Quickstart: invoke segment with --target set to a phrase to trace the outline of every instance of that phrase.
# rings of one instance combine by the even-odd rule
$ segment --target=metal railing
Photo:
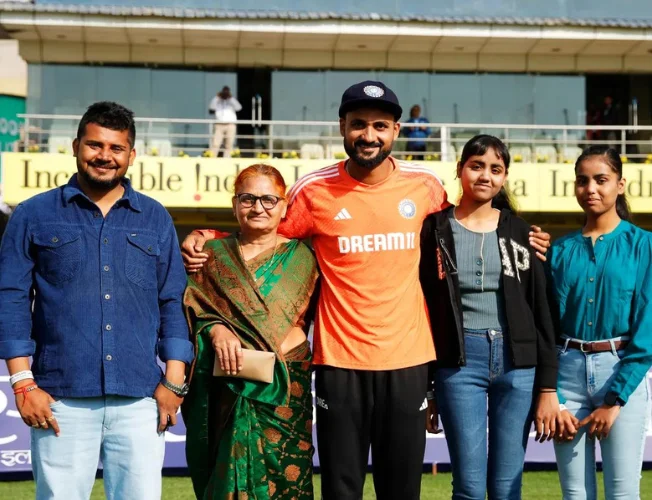
[[[582,149],[593,144],[606,144],[616,148],[631,161],[652,161],[652,126],[540,125],[505,124],[401,123],[403,131],[416,127],[428,129],[428,137],[412,140],[402,133],[393,148],[394,154],[400,157],[453,161],[459,158],[463,146],[474,134],[487,133],[501,138],[509,147],[516,161],[531,162],[574,161]],[[341,158],[345,156],[338,122],[314,121],[239,120],[237,124],[235,155],[244,157]],[[136,148],[139,154],[167,156],[209,156],[214,119],[136,118],[137,133]],[[24,121],[20,139],[13,148],[22,151],[69,152],[81,117],[76,115],[21,114]],[[418,150],[411,145],[418,141],[425,145],[425,151]]]

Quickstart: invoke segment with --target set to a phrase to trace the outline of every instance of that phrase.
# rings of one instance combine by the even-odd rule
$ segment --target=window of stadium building
[[[132,109],[137,117],[170,118],[209,118],[208,109],[209,102],[224,85],[236,88],[236,74],[231,72],[123,67],[30,64],[28,68],[28,88],[27,113],[39,114],[81,115],[89,104],[101,100],[114,100]],[[161,129],[153,131],[162,139],[175,134],[185,135],[188,146],[204,144],[205,139],[189,137],[193,134],[207,134],[206,124],[174,124],[165,123],[152,125]],[[76,126],[76,120],[68,121],[57,120],[50,124],[42,123],[44,129],[59,128],[62,135],[68,135]]]
[[[448,123],[575,124],[582,120],[585,103],[585,77],[579,76],[508,74],[438,74],[410,72],[371,71],[279,71],[272,73],[272,120],[335,121],[342,92],[353,82],[369,79],[381,80],[394,89],[405,109],[405,120],[411,105],[419,104],[423,116],[433,122]],[[170,118],[208,118],[208,101],[225,85],[237,89],[237,76],[235,72],[72,65],[47,65],[29,64],[27,113],[80,115],[90,103],[100,100],[115,100],[131,108],[138,117]],[[204,126],[185,124],[176,125],[164,124],[169,133],[191,134],[205,132],[187,129]]]
[[[432,122],[442,123],[535,124],[578,124],[584,120],[585,94],[585,78],[580,76],[535,75],[519,74],[441,74],[373,71],[364,72],[328,71],[319,72],[301,71],[275,71],[272,76],[272,116],[274,120],[328,121],[335,120],[342,92],[353,82],[369,79],[381,80],[396,92],[405,111],[404,120],[409,117],[408,113],[411,106],[416,104],[420,106],[422,115]]]
[[[431,0],[427,2],[415,2],[411,0],[375,0],[372,5],[341,0],[272,0],[263,2],[262,0],[220,0],[218,9],[239,11],[247,10],[352,13],[367,14],[371,12],[387,15],[416,15],[442,17],[478,17],[478,5],[482,5],[482,17],[516,17],[523,18],[532,17],[586,19],[606,18],[637,19],[652,17],[652,3],[648,0],[631,0],[619,3],[615,14],[613,0],[558,0],[554,2],[545,2],[538,0],[522,0],[517,2],[500,0],[487,0],[473,2],[466,0]],[[39,3],[58,4],[120,5],[161,6],[165,7],[215,9],[217,4],[214,0],[112,0],[108,2],[104,0],[40,0]]]

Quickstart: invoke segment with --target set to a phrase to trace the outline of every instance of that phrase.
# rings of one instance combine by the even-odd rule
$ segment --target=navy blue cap
[[[402,109],[395,93],[383,83],[378,81],[364,81],[350,87],[343,93],[339,113],[340,118],[345,118],[346,113],[353,110],[366,107],[369,108],[375,108],[387,111],[394,115],[395,121],[399,120],[402,114]]]

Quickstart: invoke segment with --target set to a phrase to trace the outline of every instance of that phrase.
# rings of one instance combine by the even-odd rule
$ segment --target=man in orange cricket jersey
[[[371,444],[374,484],[378,499],[419,500],[425,443],[426,395],[428,388],[428,365],[436,356],[418,273],[420,255],[419,236],[424,217],[448,206],[446,191],[438,177],[429,169],[390,157],[393,144],[399,134],[401,110],[396,94],[381,82],[366,81],[352,86],[344,92],[339,110],[340,130],[349,159],[303,176],[288,192],[289,210],[278,232],[289,238],[311,238],[322,274],[322,281],[315,323],[314,350],[318,448],[322,475],[322,498],[326,500],[362,500],[369,449]],[[194,231],[184,242],[183,251],[187,269],[192,272],[202,267],[206,257],[201,251],[205,240],[220,236],[214,230]],[[549,235],[536,228],[534,247],[543,252],[549,245]]]

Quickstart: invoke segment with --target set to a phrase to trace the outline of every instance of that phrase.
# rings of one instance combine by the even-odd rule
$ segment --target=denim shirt
[[[584,237],[580,231],[573,232],[554,243],[548,253],[549,284],[552,291],[552,306],[557,310],[559,334],[585,341],[600,341],[628,335],[631,339],[618,366],[617,372],[610,382],[608,392],[612,392],[624,403],[645,377],[652,364],[652,234],[626,221],[621,221],[613,231],[597,238],[594,246],[590,237]]]
[[[0,248],[0,358],[33,356],[33,371],[37,385],[55,397],[93,397],[105,395],[136,397],[152,396],[162,376],[156,354],[164,361],[177,359],[189,364],[193,358],[193,349],[182,307],[186,278],[176,234],[170,215],[159,203],[133,190],[128,180],[123,180],[125,194],[104,217],[95,204],[82,192],[74,175],[68,184],[36,196],[18,205],[8,224]]]

